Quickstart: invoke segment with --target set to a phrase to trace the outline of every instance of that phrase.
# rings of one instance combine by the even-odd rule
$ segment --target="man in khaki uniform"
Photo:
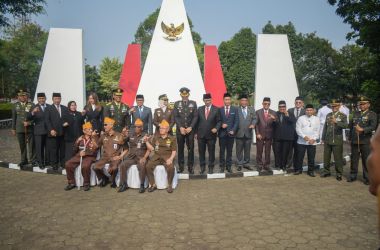
[[[174,125],[174,123],[173,108],[169,106],[168,102],[168,98],[166,94],[164,94],[159,96],[159,108],[155,109],[154,111],[154,115],[153,122],[155,126],[155,135],[159,135],[159,124],[164,120],[168,121],[168,122],[170,126],[169,134],[171,135],[173,134],[172,129]]]
[[[321,172],[321,177],[326,177],[331,176],[330,170],[331,160],[331,154],[333,154],[335,163],[336,174],[336,178],[338,181],[342,181],[343,165],[343,130],[348,127],[347,116],[339,111],[340,105],[340,101],[333,99],[330,105],[332,108],[332,112],[327,115],[325,124],[323,129],[322,140],[324,143],[324,168]]]
[[[97,176],[101,181],[99,185],[102,187],[106,186],[108,183],[108,178],[103,174],[103,169],[108,162],[110,165],[108,171],[111,176],[111,188],[116,188],[115,178],[117,174],[118,170],[118,165],[122,158],[121,154],[122,150],[122,147],[124,143],[124,136],[120,133],[114,130],[113,127],[116,121],[108,117],[105,117],[104,122],[104,128],[105,132],[100,136],[98,143],[99,148],[103,146],[102,156],[95,164],[94,170],[95,170]]]
[[[81,171],[84,181],[83,183],[84,191],[90,191],[90,186],[91,166],[93,162],[95,162],[98,150],[97,139],[99,138],[95,135],[93,135],[93,128],[91,122],[87,122],[82,125],[84,135],[80,136],[76,141],[74,145],[74,150],[76,153],[72,158],[65,163],[65,167],[67,174],[68,185],[65,188],[66,192],[74,188],[75,188],[75,169],[81,165]]]
[[[32,121],[28,120],[28,114],[33,104],[34,103],[28,102],[28,93],[23,90],[19,90],[18,95],[18,102],[15,103],[12,110],[12,134],[17,137],[21,153],[21,161],[19,165],[21,169],[28,164],[28,160],[27,153],[29,154],[29,159],[31,164],[36,165],[36,156],[34,148],[34,144],[33,129]]]
[[[174,173],[174,166],[173,161],[175,157],[177,149],[177,145],[176,138],[168,134],[170,126],[166,120],[163,120],[160,124],[160,129],[159,127],[160,135],[155,137],[151,140],[146,142],[148,150],[154,151],[154,154],[147,164],[146,168],[149,181],[150,185],[148,192],[152,192],[157,188],[155,183],[154,174],[153,175],[154,170],[157,165],[164,165],[167,172],[168,184],[167,193],[173,193],[172,184]]]
[[[123,162],[119,165],[120,171],[120,181],[121,185],[118,192],[123,192],[128,188],[126,174],[128,169],[133,165],[137,165],[139,171],[140,181],[140,186],[139,193],[145,193],[144,181],[145,183],[146,171],[145,166],[150,153],[147,149],[146,142],[149,138],[145,132],[142,132],[144,124],[141,119],[137,118],[134,124],[134,134],[128,135],[127,129],[123,131],[124,136],[126,136],[126,141],[129,145],[127,153],[125,157],[123,152]]]
[[[129,128],[131,123],[130,121],[130,117],[129,106],[121,102],[121,99],[123,94],[123,90],[119,88],[117,88],[117,89],[113,91],[113,102],[108,103],[105,107],[104,110],[104,117],[107,117],[111,118],[115,120],[114,129],[116,131],[120,133],[125,127]]]

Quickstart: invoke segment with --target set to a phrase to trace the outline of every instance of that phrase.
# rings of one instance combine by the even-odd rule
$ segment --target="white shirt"
[[[320,119],[314,115],[309,117],[306,115],[304,115],[299,117],[296,124],[296,130],[298,137],[297,143],[299,144],[308,145],[316,145],[316,141],[314,144],[310,144],[306,141],[304,139],[305,135],[311,139],[317,140],[319,138],[320,134]]]
[[[317,118],[318,117],[320,121],[320,124],[324,124],[326,119],[327,114],[328,114],[332,112],[332,108],[331,110],[327,105],[325,106],[324,106],[318,110]]]

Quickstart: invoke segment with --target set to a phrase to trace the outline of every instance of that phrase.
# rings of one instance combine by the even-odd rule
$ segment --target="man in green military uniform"
[[[35,161],[36,157],[34,148],[33,127],[32,122],[27,119],[27,114],[30,110],[33,104],[34,103],[28,102],[28,93],[23,90],[19,90],[18,95],[18,102],[15,103],[12,110],[12,133],[15,137],[17,134],[17,138],[21,152],[21,161],[19,165],[21,169],[28,164],[28,160],[27,153],[29,154],[29,159],[33,166],[37,163]]]
[[[335,165],[336,173],[336,178],[338,181],[342,181],[343,165],[343,129],[348,128],[347,116],[339,111],[340,105],[340,101],[333,99],[330,105],[333,111],[327,115],[325,124],[323,130],[322,136],[322,140],[324,143],[324,168],[321,173],[321,177],[326,177],[331,176],[330,170],[331,160],[331,152],[334,156]]]
[[[363,176],[363,180],[364,184],[369,185],[368,173],[367,168],[367,159],[370,153],[370,141],[372,134],[376,129],[377,123],[377,116],[375,112],[369,110],[370,106],[370,102],[369,99],[363,96],[364,97],[360,97],[359,104],[360,111],[354,113],[349,125],[350,130],[350,134],[349,138],[351,142],[351,168],[350,175],[347,179],[348,182],[354,182],[357,178],[359,159],[360,155],[362,160]]]
[[[122,132],[123,128],[127,127],[129,129],[131,123],[130,119],[129,106],[121,102],[122,94],[123,96],[123,90],[119,88],[118,88],[113,91],[113,102],[109,103],[105,106],[104,113],[104,117],[108,117],[113,119],[115,120],[114,129],[116,131],[120,133]]]

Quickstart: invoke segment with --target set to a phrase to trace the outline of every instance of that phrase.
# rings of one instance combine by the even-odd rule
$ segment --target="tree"
[[[239,32],[235,34],[231,40],[222,42],[218,48],[224,76],[228,91],[235,95],[242,93],[246,93],[251,94],[254,89],[254,76],[255,78],[254,68],[256,53],[256,36],[250,28],[242,28]]]
[[[0,46],[0,54],[4,55],[0,63],[0,72],[3,84],[2,89],[2,95],[6,97],[11,97],[15,95],[18,88],[24,88],[30,91],[32,97],[35,91],[43,58],[45,48],[48,35],[49,34],[38,25],[33,23],[29,23],[15,28],[5,29],[5,38]]]
[[[343,18],[344,22],[350,24],[353,31],[347,34],[347,39],[357,38],[357,44],[362,45],[369,48],[372,52],[376,53],[380,53],[380,0],[366,0],[362,1],[352,0],[328,0],[329,3],[334,6],[337,6],[336,13]]]
[[[155,27],[158,17],[160,9],[158,8],[145,19],[139,26],[135,34],[135,39],[133,43],[141,44],[142,52],[141,50],[142,64],[142,68],[144,67],[146,59],[150,45],[153,35]],[[201,71],[203,72],[203,63],[204,61],[203,56],[204,44],[201,37],[199,33],[193,31],[193,25],[191,19],[188,17],[189,24],[191,31],[196,52]]]
[[[98,92],[102,95],[107,97],[111,97],[112,95],[112,91],[118,87],[120,75],[122,70],[122,64],[119,60],[118,58],[113,58],[105,57],[102,61],[99,69],[100,81],[102,90]]]
[[[85,67],[86,85],[86,91],[87,95],[91,92],[101,93],[102,92],[100,84],[100,78],[97,67],[86,64]]]
[[[17,18],[21,18],[24,22],[28,15],[35,14],[40,14],[44,12],[44,10],[45,0],[0,0],[0,27],[8,26],[10,25],[8,15],[12,15]]]

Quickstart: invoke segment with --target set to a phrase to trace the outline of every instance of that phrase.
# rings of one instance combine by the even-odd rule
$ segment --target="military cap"
[[[169,127],[170,126],[168,122],[164,119],[163,119],[159,125],[161,127]]]
[[[61,97],[61,93],[54,93],[53,92],[52,97]]]
[[[138,118],[137,120],[136,118],[134,125],[137,126],[143,126],[143,121],[142,120]]]
[[[366,96],[361,96],[359,99],[359,103],[362,104],[369,103],[370,102],[369,98],[365,97]]]
[[[207,99],[211,99],[212,98],[210,93],[205,93],[207,94],[203,94],[203,98],[204,100]]]
[[[332,99],[330,103],[331,106],[339,106],[341,102],[339,101],[341,100],[336,99]]]
[[[230,93],[224,93],[223,98],[230,97],[231,97]]]
[[[248,95],[246,94],[240,94],[239,96],[239,100],[244,99],[248,99]]]
[[[286,106],[286,102],[284,100],[280,100],[278,104],[278,106]]]
[[[18,91],[18,96],[24,96],[28,94],[25,90],[21,89]]]
[[[179,90],[182,97],[183,96],[188,96],[190,92],[190,90],[188,89],[189,88],[183,87]]]
[[[163,94],[159,96],[158,100],[168,100],[168,98],[166,94]]]
[[[37,93],[37,97],[46,97],[45,93],[43,92],[39,92],[41,93]]]
[[[82,127],[84,129],[92,129],[92,125],[91,122],[87,122],[83,124]]]
[[[104,123],[107,124],[114,124],[115,122],[115,120],[111,118],[107,117],[104,118]]]
[[[113,93],[114,95],[118,96],[122,96],[124,91],[122,90],[124,89],[118,88],[114,90]]]

